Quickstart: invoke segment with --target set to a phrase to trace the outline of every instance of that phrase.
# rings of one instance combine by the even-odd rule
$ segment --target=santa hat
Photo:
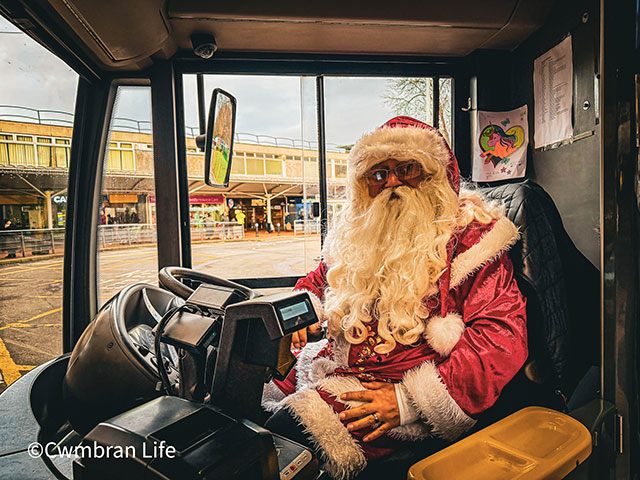
[[[349,170],[354,179],[359,178],[373,166],[390,158],[396,159],[400,161],[412,159],[417,160],[428,171],[434,160],[445,168],[451,186],[458,195],[460,188],[460,180],[457,162],[455,157],[441,133],[436,129],[418,120],[404,116],[399,116],[390,120],[373,132],[364,136],[355,144],[350,153],[349,162]]]

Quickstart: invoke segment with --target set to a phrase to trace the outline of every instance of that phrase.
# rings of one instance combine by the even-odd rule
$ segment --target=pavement
[[[200,244],[221,243],[252,241],[270,241],[282,237],[302,238],[305,235],[297,234],[295,236],[293,230],[267,233],[266,231],[260,231],[258,236],[255,235],[255,230],[250,230],[245,232],[245,237],[238,239],[230,239],[226,240],[218,239],[208,239],[204,240],[192,239],[192,245]],[[58,248],[55,254],[35,255],[28,255],[24,257],[18,256],[14,258],[0,257],[0,266],[8,264],[31,262],[44,260],[54,258],[60,258],[64,256],[64,248]],[[145,246],[143,245],[111,245],[101,248],[101,251],[107,251],[129,249],[138,246]],[[318,233],[305,236],[309,238],[319,237]]]
[[[58,254],[0,261],[0,392],[30,370],[62,353],[62,290],[63,258]],[[318,235],[301,236],[283,232],[279,235],[260,232],[260,237],[252,237],[248,234],[243,240],[194,242],[192,246],[193,268],[219,277],[230,278],[303,275],[316,267],[320,256],[320,239]],[[98,253],[98,269],[99,299],[100,305],[126,286],[134,283],[143,282],[157,285],[157,258],[155,245],[145,245],[103,250]]]

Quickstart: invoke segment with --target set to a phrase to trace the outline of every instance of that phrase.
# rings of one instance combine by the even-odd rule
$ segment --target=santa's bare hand
[[[292,333],[291,343],[295,349],[301,349],[307,344],[308,340],[308,334],[314,334],[320,331],[321,328],[319,322],[308,327],[301,329],[297,331]]]
[[[373,441],[400,424],[400,414],[394,385],[386,382],[363,382],[362,384],[367,390],[343,393],[340,397],[341,401],[352,400],[366,402],[361,406],[348,409],[340,413],[340,420],[358,419],[347,425],[349,432],[366,428],[376,428],[362,439],[366,442]]]

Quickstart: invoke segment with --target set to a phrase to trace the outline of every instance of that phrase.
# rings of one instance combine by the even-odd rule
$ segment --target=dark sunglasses
[[[414,179],[422,175],[424,171],[421,165],[414,161],[399,163],[395,168],[391,169],[387,168],[376,168],[371,170],[364,174],[364,178],[368,185],[377,186],[385,184],[388,180],[390,172],[393,172],[396,177],[401,181]]]

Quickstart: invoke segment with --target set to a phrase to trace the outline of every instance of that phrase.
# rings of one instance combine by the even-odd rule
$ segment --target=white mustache
[[[387,200],[399,198],[406,199],[411,195],[412,191],[411,187],[406,186],[404,185],[384,189],[379,195],[383,197],[385,204]]]

